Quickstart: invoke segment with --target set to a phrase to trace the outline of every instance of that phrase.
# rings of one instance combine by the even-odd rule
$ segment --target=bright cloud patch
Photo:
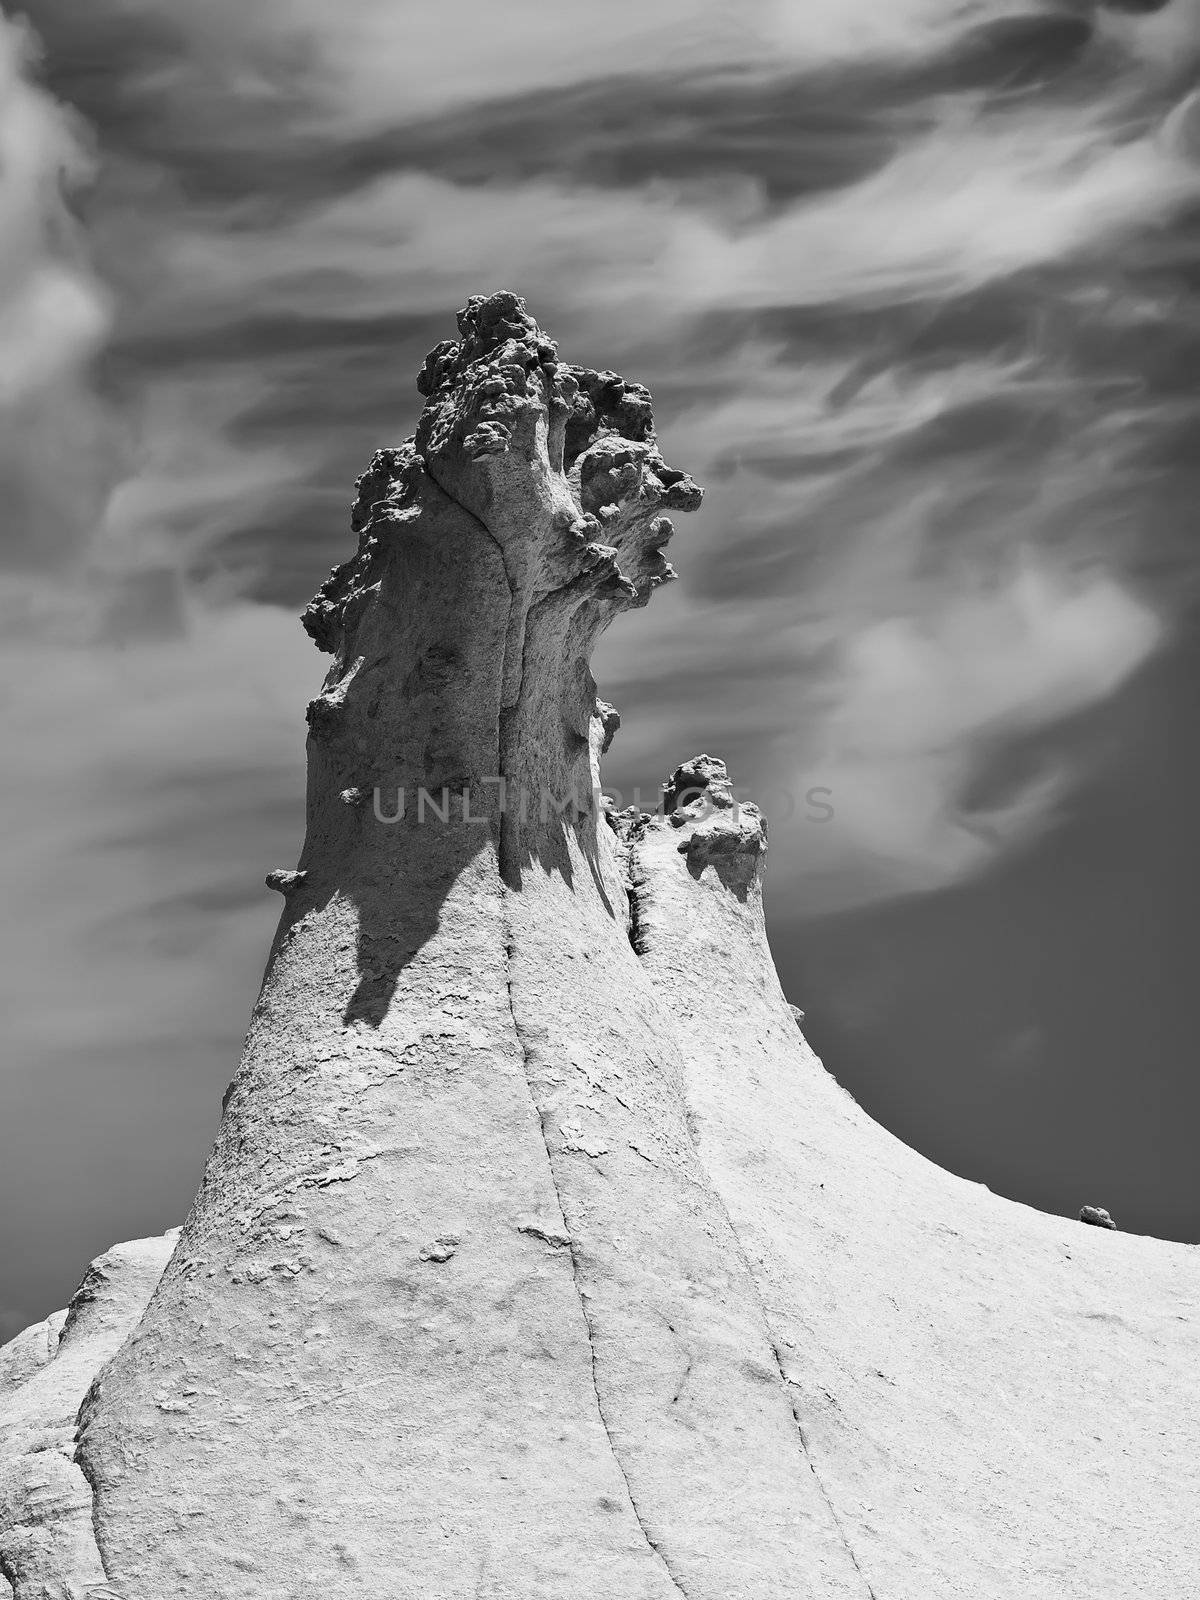
[[[985,592],[946,598],[934,614],[881,617],[843,640],[804,744],[804,768],[828,788],[835,815],[827,825],[805,830],[803,872],[819,880],[824,909],[896,892],[926,891],[944,886],[992,864],[1002,852],[1031,838],[1050,821],[1073,776],[1071,765],[1053,753],[1002,787],[1001,799],[972,803],[971,790],[996,752],[1102,700],[1148,657],[1162,639],[1162,623],[1145,605],[1111,579],[1100,575],[1072,579],[1025,562],[1008,583]]]

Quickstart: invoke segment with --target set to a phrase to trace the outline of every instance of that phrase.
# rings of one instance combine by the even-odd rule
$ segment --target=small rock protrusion
[[[586,546],[582,554],[582,570],[591,571],[601,567],[615,571],[617,554],[616,547],[598,543],[591,543]]]
[[[731,810],[735,802],[725,762],[703,754],[683,764],[675,770],[662,787],[662,810],[675,827],[680,827],[705,812]]]
[[[325,739],[332,737],[336,730],[343,711],[343,701],[339,698],[326,694],[316,697],[308,703],[306,710],[306,721],[314,738]]]
[[[602,700],[597,699],[595,713],[601,723],[603,731],[603,739],[601,749],[601,754],[607,753],[617,732],[621,726],[621,716],[616,707]]]
[[[274,869],[266,875],[265,882],[266,886],[288,897],[302,885],[307,876],[307,872],[302,870]]]
[[[802,1024],[805,1018],[806,1014],[802,1009],[790,1003],[789,1008],[798,1027]]]
[[[724,762],[702,754],[678,767],[662,788],[662,811],[671,827],[682,831],[677,850],[686,857],[690,874],[698,879],[707,866],[713,866],[722,882],[744,900],[757,877],[767,846],[766,824],[757,805],[737,800]]]
[[[441,1263],[448,1261],[455,1253],[461,1240],[457,1236],[448,1234],[439,1236],[432,1241],[422,1246],[419,1252],[419,1256],[422,1261]]]
[[[506,453],[511,445],[511,429],[502,422],[490,420],[481,422],[477,428],[464,439],[464,449],[473,460],[481,460],[487,457]]]
[[[1116,1230],[1117,1226],[1110,1214],[1105,1208],[1086,1205],[1080,1209],[1078,1219],[1083,1223],[1111,1230]]]
[[[570,1235],[563,1229],[556,1227],[552,1224],[533,1218],[524,1218],[517,1223],[517,1231],[523,1234],[537,1239],[554,1250],[569,1249],[571,1245]]]

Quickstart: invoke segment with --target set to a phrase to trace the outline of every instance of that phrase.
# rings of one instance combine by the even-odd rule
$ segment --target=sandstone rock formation
[[[0,1351],[0,1569],[15,1595],[446,1600],[781,1600],[1184,1596],[1194,1588],[1200,1422],[1194,1380],[1200,1269],[1192,1249],[1040,1215],[940,1171],[873,1124],[815,1060],[779,987],[765,938],[760,885],[766,828],[708,755],[677,769],[658,815],[611,814],[599,799],[599,762],[619,719],[597,696],[587,661],[599,631],[672,575],[661,548],[701,491],[660,457],[645,389],[565,364],[513,294],[472,300],[420,375],[427,406],[413,441],[378,454],[357,487],[358,552],[325,583],[304,620],[334,663],[310,710],[308,832],[299,867],[270,873],[285,903],[238,1074],[195,1203],[160,1277],[166,1246],[133,1248],[129,1298],[88,1331],[87,1304]]]

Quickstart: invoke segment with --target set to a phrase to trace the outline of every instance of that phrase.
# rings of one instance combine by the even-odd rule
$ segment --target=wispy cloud
[[[1149,134],[1133,139],[1093,117],[980,117],[961,106],[937,130],[901,150],[881,171],[844,190],[819,197],[742,234],[734,247],[708,255],[699,292],[740,299],[742,304],[778,304],[783,293],[796,305],[832,306],[859,301],[892,304],[962,295],[1030,268],[1065,264],[1081,252],[1107,247],[1167,219],[1200,196],[1200,170]]]
[[[660,0],[651,8],[634,0],[611,0],[600,15],[587,0],[561,0],[550,8],[536,0],[511,0],[501,8],[479,0],[448,0],[436,7],[397,6],[389,0],[347,0],[335,10],[317,0],[262,0],[252,8],[227,0],[193,6],[186,0],[122,0],[100,6],[80,27],[98,37],[111,37],[116,26],[138,17],[151,34],[130,87],[136,94],[171,97],[195,123],[214,109],[236,104],[244,122],[254,122],[267,137],[296,137],[319,130],[324,140],[351,139],[455,105],[618,75],[654,73],[668,56],[676,70],[758,54],[756,23],[772,9],[754,0],[747,7],[720,0]],[[64,0],[39,0],[52,15]],[[214,124],[210,137],[219,142],[223,129]],[[225,135],[236,138],[238,129],[225,125]]]
[[[1170,0],[1169,4],[1149,12],[1136,8],[1110,7],[1102,6],[1097,13],[1097,25],[1103,35],[1118,42],[1123,48],[1155,69],[1171,76],[1187,73],[1200,53],[1200,0]]]
[[[71,552],[85,535],[107,461],[106,420],[89,393],[86,368],[109,331],[112,299],[88,263],[83,232],[68,204],[65,190],[86,180],[93,164],[89,143],[76,117],[32,81],[37,46],[27,27],[0,15],[0,482],[4,486],[6,515],[0,529],[0,556],[27,569],[51,564]]]
[[[0,647],[6,690],[0,700],[6,746],[0,796],[6,821],[0,876],[5,918],[0,930],[0,975],[9,1068],[24,1074],[93,1046],[134,1056],[151,1044],[165,1059],[192,1036],[210,1033],[216,965],[241,996],[248,981],[219,951],[230,939],[251,975],[261,959],[241,930],[260,938],[277,910],[261,883],[273,865],[282,822],[299,848],[303,752],[296,728],[295,700],[319,686],[321,661],[290,615],[264,607],[238,606],[191,615],[176,637],[105,645],[19,640]]]
[[[167,293],[158,309],[164,320],[211,324],[255,310],[346,319],[436,309],[480,282],[482,238],[492,278],[568,301],[574,315],[615,324],[621,306],[627,341],[654,319],[679,322],[719,309],[792,306],[836,309],[950,300],[1032,268],[1063,265],[1080,253],[1111,249],[1200,199],[1200,169],[1149,131],[1136,138],[1094,114],[990,115],[970,100],[954,104],[935,129],[907,143],[875,173],[838,189],[776,207],[748,177],[740,186],[699,181],[593,188],[557,179],[549,151],[545,177],[521,183],[464,184],[416,169],[385,173],[285,217],[244,217],[238,209],[192,207],[158,243]]]
[[[62,184],[83,181],[91,169],[90,153],[74,116],[33,83],[29,75],[36,48],[31,33],[22,25],[0,18],[0,333],[5,358],[0,384],[0,404],[11,406],[35,394],[57,379],[74,374],[105,336],[109,320],[108,298],[83,258],[80,231],[65,202]]]
[[[884,616],[846,634],[819,683],[810,686],[798,710],[802,733],[796,773],[829,789],[836,816],[827,825],[806,827],[787,876],[805,879],[809,914],[900,893],[935,890],[978,872],[1047,827],[1078,774],[1072,754],[1061,746],[1041,751],[1032,766],[1020,759],[1021,740],[1100,702],[1148,658],[1164,637],[1161,619],[1125,587],[1102,573],[1068,576],[1030,556],[1019,562],[1006,580],[989,588],[941,595],[932,611]]]
[[[1008,15],[1030,12],[1022,0],[917,0],[897,0],[883,7],[872,0],[809,0],[800,7],[785,0],[769,0],[760,10],[760,27],[799,59],[814,63],[850,65],[881,56],[901,60],[924,59],[974,25]]]

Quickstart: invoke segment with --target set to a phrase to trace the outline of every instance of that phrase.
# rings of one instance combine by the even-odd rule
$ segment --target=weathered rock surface
[[[1079,1221],[1096,1226],[1115,1231],[1117,1225],[1107,1210],[1103,1208],[1086,1205],[1079,1211]]]
[[[735,799],[722,763],[702,755],[676,771],[659,816],[608,815],[599,800],[599,760],[620,720],[596,695],[587,660],[600,629],[667,579],[668,511],[692,509],[701,491],[659,455],[644,389],[565,364],[514,295],[472,301],[420,375],[427,406],[413,442],[375,457],[353,509],[360,549],[322,588],[305,622],[334,665],[310,710],[308,835],[298,868],[270,874],[286,901],[240,1067],[198,1197],[164,1272],[162,1249],[127,1279],[137,1293],[89,1344],[74,1327],[33,1329],[0,1353],[0,1568],[19,1599],[94,1591],[139,1600],[200,1596],[692,1600],[1175,1597],[1194,1588],[1200,1417],[1195,1388],[1200,1271],[1195,1250],[1036,1214],[938,1170],[874,1125],[811,1056],[773,972],[761,914],[762,817]],[[53,1413],[53,1492],[30,1475],[32,1423]],[[85,1388],[77,1466],[70,1438]]]
[[[630,862],[645,969],[673,1006],[684,1049],[700,1158],[727,1208],[751,1269],[811,1462],[871,1593],[879,1600],[950,1596],[1058,1600],[1062,1597],[1167,1597],[1188,1592],[1200,1555],[1200,1395],[1195,1374],[1200,1345],[1200,1251],[1176,1243],[1105,1232],[1003,1200],[934,1166],[870,1120],[824,1069],[800,1036],[769,959],[757,880],[744,896],[720,876],[721,855],[705,844],[712,865],[698,876],[679,872],[693,832],[724,824],[740,854],[751,807],[735,818],[718,802],[707,823],[652,818],[631,829]]]
[[[76,1420],[81,1402],[97,1373],[135,1328],[159,1279],[179,1232],[174,1230],[163,1237],[118,1245],[90,1265],[69,1306],[0,1348],[0,1573],[18,1600],[73,1600],[73,1596],[104,1596],[106,1579],[92,1529],[92,1491],[75,1457]]]

